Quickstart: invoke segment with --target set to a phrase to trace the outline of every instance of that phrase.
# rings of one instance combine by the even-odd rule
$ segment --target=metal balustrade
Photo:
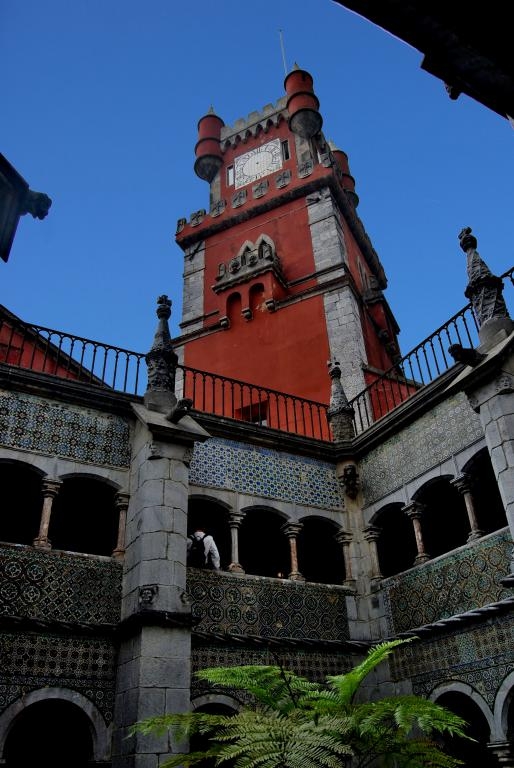
[[[355,413],[354,420],[355,430],[358,435],[381,418],[403,403],[425,386],[433,381],[453,366],[455,362],[447,350],[453,344],[459,344],[465,347],[475,347],[478,342],[478,326],[471,305],[468,304],[406,355],[395,365],[368,385],[365,389],[350,401]],[[500,277],[509,280],[514,285],[514,266]]]
[[[31,370],[135,396],[142,396],[147,386],[145,354],[109,345],[46,327],[25,323],[1,307],[0,324],[0,363]],[[331,440],[326,404],[182,365],[178,365],[176,395],[192,399],[195,410],[325,441]],[[453,366],[454,362],[447,349],[452,343],[474,348],[478,340],[478,329],[470,303],[373,382],[349,402],[354,409],[355,434],[361,433]],[[500,276],[514,284],[514,267]]]

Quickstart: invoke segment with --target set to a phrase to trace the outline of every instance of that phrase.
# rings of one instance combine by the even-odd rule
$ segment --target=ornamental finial
[[[160,295],[157,300],[157,311],[158,323],[151,349],[145,356],[148,372],[148,385],[144,397],[145,404],[148,409],[167,413],[176,405],[175,388],[175,375],[178,358],[174,351],[171,339],[168,322],[171,312],[172,301],[165,295]]]

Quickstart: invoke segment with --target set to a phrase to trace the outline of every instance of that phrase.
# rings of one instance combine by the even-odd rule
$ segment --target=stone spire
[[[331,380],[331,390],[330,403],[327,414],[331,427],[334,441],[347,440],[352,439],[355,435],[353,420],[354,414],[354,409],[350,405],[342,387],[341,380],[341,373],[340,363],[334,359],[327,363]]]
[[[145,356],[148,372],[148,383],[144,398],[145,405],[149,410],[153,410],[168,414],[177,404],[175,393],[175,376],[178,359],[172,344],[168,322],[171,312],[171,302],[165,294],[157,298],[157,311],[158,323],[151,349]]]
[[[467,257],[467,264],[468,284],[465,291],[465,296],[470,299],[475,317],[478,325],[481,344],[486,344],[498,331],[503,329],[509,333],[514,329],[514,324],[510,317],[502,294],[503,290],[503,283],[501,277],[494,276],[477,251],[477,240],[474,236],[470,227],[464,227],[459,234],[460,245]]]

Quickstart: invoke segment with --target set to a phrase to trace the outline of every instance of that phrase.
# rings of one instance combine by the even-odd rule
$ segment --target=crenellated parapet
[[[245,118],[240,118],[236,120],[233,126],[225,125],[221,130],[221,145],[224,150],[241,142],[245,143],[249,138],[257,136],[261,132],[267,133],[273,127],[277,127],[281,121],[288,119],[289,115],[286,108],[286,104],[287,100],[285,96],[278,100],[275,104],[268,104],[263,107],[261,111],[253,111]]]

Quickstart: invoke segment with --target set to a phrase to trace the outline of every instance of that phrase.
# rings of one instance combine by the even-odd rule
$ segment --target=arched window
[[[241,312],[242,306],[240,293],[234,292],[229,295],[227,299],[226,306],[226,314],[229,319],[231,326],[232,324],[242,322],[242,317]]]
[[[402,503],[392,503],[379,510],[373,519],[373,525],[379,529],[380,533],[377,542],[377,550],[381,574],[385,577],[394,575],[412,567],[417,553],[415,537],[412,523],[404,512]]]
[[[464,468],[464,472],[471,480],[471,492],[477,517],[478,527],[484,533],[490,533],[508,525],[503,504],[488,451],[485,447],[471,459]]]
[[[462,760],[466,768],[492,768],[497,765],[496,759],[487,747],[490,740],[490,730],[484,715],[477,704],[473,700],[463,693],[451,691],[443,694],[437,699],[437,703],[445,707],[466,720],[467,724],[464,732],[476,741],[471,741],[462,738],[449,736],[439,737],[440,742],[447,753],[456,758]]]
[[[264,299],[264,287],[261,283],[257,283],[252,285],[249,291],[249,305],[254,319],[259,317],[265,308]]]
[[[433,558],[466,544],[470,531],[470,525],[463,496],[451,483],[451,478],[443,477],[429,482],[415,494],[414,499],[425,507],[421,519],[422,532],[426,552]]]
[[[228,522],[228,511],[226,507],[214,500],[197,497],[193,497],[189,499],[188,510],[188,535],[190,535],[199,527],[203,529],[207,534],[212,535],[220,554],[221,569],[226,570],[231,561],[231,547],[230,530]]]
[[[31,545],[38,534],[41,517],[43,500],[42,491],[42,474],[27,464],[21,462],[1,461],[0,466],[0,486],[2,490],[2,500],[0,508],[0,541],[18,544]]]
[[[49,538],[54,549],[99,555],[111,556],[116,546],[119,514],[115,502],[116,490],[103,480],[87,477],[74,477],[65,479],[53,503],[52,512],[49,529]]]
[[[287,521],[275,511],[261,508],[250,508],[246,512],[240,531],[239,542],[240,562],[245,572],[249,574],[272,577],[277,577],[279,573],[286,576],[290,573],[291,567],[289,544],[287,538],[281,529],[282,525]]]
[[[26,768],[30,765],[50,765],[56,768],[67,768],[72,765],[76,768],[86,768],[93,757],[93,742],[91,732],[91,725],[87,716],[79,707],[69,702],[56,699],[49,699],[31,704],[18,715],[7,737],[4,750],[6,768]]]
[[[297,539],[299,570],[307,581],[328,584],[343,584],[345,577],[345,567],[342,546],[334,537],[338,529],[331,521],[322,518],[310,517],[301,519],[302,527]]]

